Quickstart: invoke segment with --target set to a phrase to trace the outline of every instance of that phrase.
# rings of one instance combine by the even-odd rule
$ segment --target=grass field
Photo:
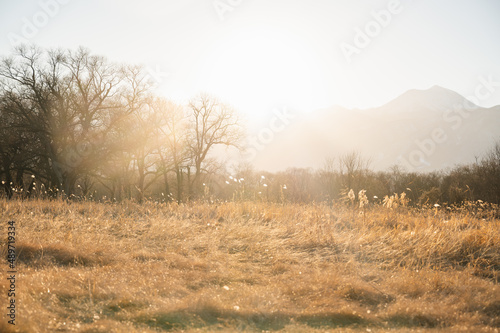
[[[363,211],[345,206],[274,204],[252,202],[184,205],[147,203],[140,205],[130,202],[107,204],[88,202],[32,201],[0,201],[2,244],[2,257],[6,257],[7,220],[16,220],[16,249],[18,256],[16,282],[16,300],[18,304],[15,331],[2,314],[0,332],[97,332],[222,331],[350,332],[421,331],[498,331],[500,326],[500,222],[489,211],[417,209],[370,206]],[[9,282],[5,277],[8,265],[3,261],[0,287],[3,315],[6,311]]]

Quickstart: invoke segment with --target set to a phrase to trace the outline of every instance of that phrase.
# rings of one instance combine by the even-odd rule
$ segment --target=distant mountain
[[[408,112],[416,110],[420,108],[437,111],[445,109],[459,105],[462,106],[466,105],[472,107],[478,107],[459,94],[451,90],[436,85],[426,90],[413,89],[408,91],[386,104],[376,109],[382,110],[388,110],[400,112]]]
[[[426,90],[409,90],[383,106],[364,110],[335,107],[315,111],[311,114],[297,116],[284,131],[275,135],[274,139],[258,154],[254,162],[259,169],[280,170],[289,167],[322,167],[326,157],[336,157],[348,151],[357,150],[372,161],[371,165],[374,170],[383,170],[393,165],[401,165],[409,171],[431,171],[452,167],[458,164],[472,162],[476,157],[481,156],[500,138],[500,106],[489,108],[479,107],[452,90],[435,86]]]

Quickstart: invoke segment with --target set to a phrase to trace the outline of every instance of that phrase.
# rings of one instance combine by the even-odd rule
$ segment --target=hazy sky
[[[335,1],[331,0],[107,0],[34,0],[12,1],[0,0],[0,54],[6,55],[12,50],[12,44],[23,38],[45,47],[74,48],[84,46],[115,61],[144,64],[158,80],[160,93],[182,103],[200,91],[213,93],[255,119],[268,117],[273,107],[282,106],[306,110],[338,105],[362,108],[381,105],[410,88],[425,89],[437,84],[456,91],[465,96],[473,95],[481,77],[492,77],[494,90],[491,96],[480,101],[480,106],[500,105],[500,1],[492,0]]]

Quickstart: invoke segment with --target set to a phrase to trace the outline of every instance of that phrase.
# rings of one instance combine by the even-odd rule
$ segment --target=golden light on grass
[[[33,201],[0,201],[1,216],[17,221],[18,243],[19,332],[81,332],[236,331],[261,331],[322,332],[326,330],[401,331],[438,328],[450,331],[467,330],[493,330],[500,325],[500,291],[498,287],[500,262],[500,226],[497,220],[487,215],[475,216],[464,211],[447,212],[411,209],[400,205],[397,210],[373,205],[364,206],[365,221],[352,218],[351,207],[315,204],[302,205],[243,202],[236,203],[167,205],[148,202],[141,205],[126,201],[120,204],[104,204],[89,202]],[[7,280],[0,282],[0,294],[6,294]],[[1,321],[0,331],[9,333],[11,328]]]

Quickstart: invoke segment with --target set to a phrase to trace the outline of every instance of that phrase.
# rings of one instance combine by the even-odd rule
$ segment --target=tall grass
[[[30,201],[0,201],[2,232],[6,236],[6,222],[10,219],[17,221],[19,306],[17,332],[151,332],[177,330],[191,331],[280,330],[296,332],[334,330],[406,331],[419,329],[468,330],[492,330],[500,328],[500,223],[486,211],[408,208],[403,205],[387,207],[364,204],[360,206],[311,204],[307,205],[277,204],[261,202],[170,204],[124,202],[117,204],[34,200]],[[0,295],[7,295],[7,280],[0,281]],[[0,331],[14,331],[4,320],[0,320]],[[5,257],[4,236],[1,253]]]

